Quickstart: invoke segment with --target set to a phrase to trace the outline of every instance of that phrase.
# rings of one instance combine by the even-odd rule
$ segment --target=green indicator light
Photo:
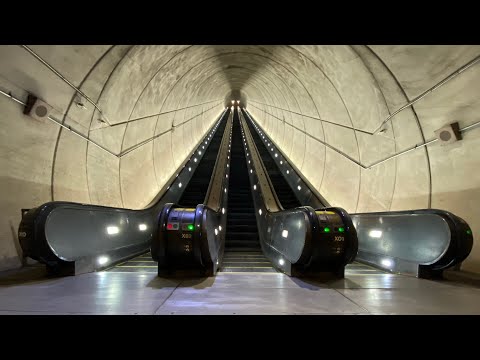
[[[470,230],[465,231],[467,232],[467,234],[471,235],[472,233],[472,231]]]
[[[338,230],[339,232],[343,232],[346,230],[342,227],[339,227]]]
[[[194,225],[192,224],[188,224],[187,227],[188,230],[193,231],[194,229]]]
[[[330,228],[329,227],[325,227],[324,230],[324,232],[328,233],[329,231],[330,233]]]

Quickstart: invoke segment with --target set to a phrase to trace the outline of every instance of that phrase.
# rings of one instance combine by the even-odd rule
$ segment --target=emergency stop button
[[[178,230],[179,228],[179,223],[167,223],[167,230]]]

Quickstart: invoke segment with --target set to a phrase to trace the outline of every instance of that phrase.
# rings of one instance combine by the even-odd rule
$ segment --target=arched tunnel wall
[[[244,105],[292,162],[330,203],[352,212],[362,212],[430,208],[446,209],[464,218],[472,226],[475,240],[480,234],[480,155],[480,128],[468,126],[479,121],[480,64],[476,63],[462,71],[462,67],[480,55],[480,46],[210,46],[122,46],[0,46],[0,90],[24,101],[30,91],[54,107],[54,117],[115,154],[111,155],[50,121],[38,121],[22,114],[23,106],[6,96],[0,96],[0,212],[0,269],[19,267],[21,254],[16,233],[20,218],[20,209],[33,207],[53,199],[138,209],[146,206],[161,189],[222,111],[230,95],[241,94]],[[464,140],[442,147],[438,142],[401,154],[405,150],[435,138],[434,130],[455,121],[459,122]],[[475,243],[472,253],[463,266],[465,270],[480,272],[480,247]],[[371,134],[392,115],[381,133]],[[71,84],[83,92],[95,105],[77,93]]]

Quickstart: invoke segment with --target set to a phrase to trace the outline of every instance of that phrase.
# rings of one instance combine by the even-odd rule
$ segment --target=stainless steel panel
[[[107,211],[103,210],[89,211],[82,209],[70,207],[55,208],[47,218],[45,230],[47,240],[53,252],[61,259],[67,261],[74,261],[87,256],[101,256],[124,247],[143,244],[147,247],[151,238],[153,229],[155,231],[154,218],[150,214],[145,212]]]
[[[356,228],[359,239],[359,251],[366,252],[377,255],[382,255],[387,257],[396,258],[424,265],[428,265],[438,261],[447,250],[450,244],[451,235],[449,226],[443,218],[434,214],[411,214],[407,216],[395,214],[385,214],[380,216],[375,214],[352,214],[353,223]]]

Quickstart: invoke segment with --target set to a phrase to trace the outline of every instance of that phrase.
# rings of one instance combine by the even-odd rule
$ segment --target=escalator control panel
[[[345,233],[346,230],[340,215],[332,211],[328,211],[316,210],[316,214],[318,218],[319,222],[321,237],[325,242],[327,246],[330,251],[331,255],[338,256],[342,255],[345,251],[346,246]]]
[[[168,247],[172,254],[179,256],[191,254],[193,251],[193,241],[195,226],[195,208],[175,208],[170,211],[168,217],[166,227],[168,239]]]

